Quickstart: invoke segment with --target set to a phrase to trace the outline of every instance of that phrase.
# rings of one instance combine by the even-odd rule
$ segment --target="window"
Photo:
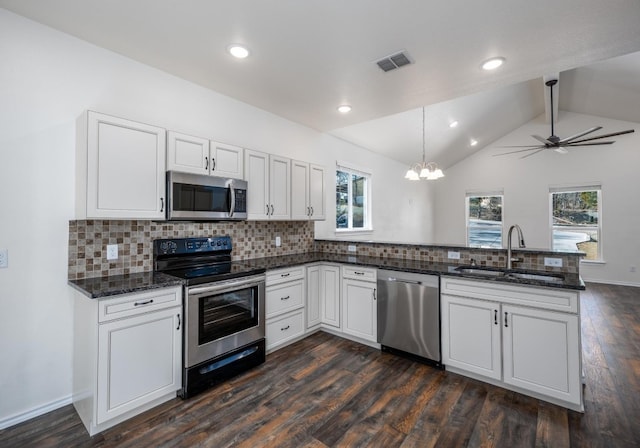
[[[584,260],[598,261],[602,260],[601,247],[601,191],[600,186],[590,186],[579,188],[554,188],[550,190],[552,241],[552,249],[567,251],[582,251],[586,253]]]
[[[468,193],[466,199],[467,235],[467,243],[468,247],[500,248],[504,245],[502,243],[503,233],[503,194],[488,194]]]
[[[371,230],[371,175],[367,173],[343,166],[338,165],[336,172],[336,231],[358,231]]]

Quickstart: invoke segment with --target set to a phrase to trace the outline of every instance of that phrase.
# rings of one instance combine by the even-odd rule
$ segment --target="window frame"
[[[561,230],[573,232],[595,232],[597,236],[597,255],[595,259],[581,259],[580,263],[592,263],[597,264],[605,262],[603,254],[602,227],[602,186],[599,184],[586,184],[582,185],[563,187],[549,187],[549,226],[550,230],[549,235],[550,240],[549,247],[553,250],[561,250],[554,247],[554,231]],[[553,194],[591,192],[593,191],[597,192],[597,202],[598,224],[594,226],[555,226],[553,212]]]
[[[337,162],[336,165],[334,187],[334,192],[337,192],[337,171],[348,173],[349,177],[347,196],[347,204],[348,228],[337,228],[337,214],[335,215],[334,224],[335,233],[338,234],[373,232],[372,217],[372,174],[368,171],[343,162]],[[364,190],[363,213],[363,227],[353,228],[353,217],[352,176],[355,175],[365,177],[366,186]],[[338,204],[336,198],[336,209]]]
[[[465,196],[465,223],[466,239],[465,239],[467,247],[494,249],[499,249],[504,247],[505,231],[505,219],[504,215],[505,211],[505,200],[503,190],[494,190],[492,191],[479,191],[467,192]],[[501,237],[499,246],[492,246],[472,245],[470,241],[470,199],[478,197],[501,197],[501,208],[502,208],[500,232],[501,232]],[[496,228],[493,226],[486,226],[486,228]],[[479,228],[476,225],[474,228]],[[479,227],[484,228],[483,226],[479,226]]]

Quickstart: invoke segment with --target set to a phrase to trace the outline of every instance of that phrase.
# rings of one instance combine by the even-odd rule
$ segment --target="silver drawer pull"
[[[153,303],[153,299],[150,299],[150,300],[142,302],[136,302],[135,301],[134,306],[140,306],[149,304]]]
[[[363,272],[354,271],[354,274],[357,275],[365,275],[365,273]]]
[[[280,277],[287,277],[291,274],[289,273],[285,273],[280,275],[282,276]]]
[[[290,299],[290,296],[285,296],[287,297],[281,297],[280,301],[281,299],[281,301]]]
[[[290,327],[290,325],[286,325],[288,326],[281,328],[281,331],[285,331],[289,329]]]

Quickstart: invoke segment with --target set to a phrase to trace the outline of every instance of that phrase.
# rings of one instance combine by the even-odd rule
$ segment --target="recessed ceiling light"
[[[235,44],[233,44],[228,46],[228,52],[233,56],[239,59],[243,59],[249,56],[249,50],[245,47],[241,45]]]
[[[337,109],[340,113],[344,114],[349,113],[352,109],[353,108],[349,105],[342,105],[337,108]]]
[[[485,70],[492,70],[496,69],[501,66],[505,62],[505,58],[501,57],[495,57],[497,58],[493,58],[486,61],[482,64],[482,68]]]
[[[450,128],[454,128],[458,126],[458,121],[452,121],[449,125]]]
[[[478,143],[478,141],[474,139],[471,139],[470,142],[470,146],[476,146]]]

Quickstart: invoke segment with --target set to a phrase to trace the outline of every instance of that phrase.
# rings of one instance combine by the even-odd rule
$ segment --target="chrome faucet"
[[[513,225],[509,228],[508,235],[507,260],[506,269],[512,269],[512,262],[518,262],[523,260],[520,258],[512,258],[512,233],[515,227],[518,235],[519,248],[526,248],[521,228],[517,225]]]

